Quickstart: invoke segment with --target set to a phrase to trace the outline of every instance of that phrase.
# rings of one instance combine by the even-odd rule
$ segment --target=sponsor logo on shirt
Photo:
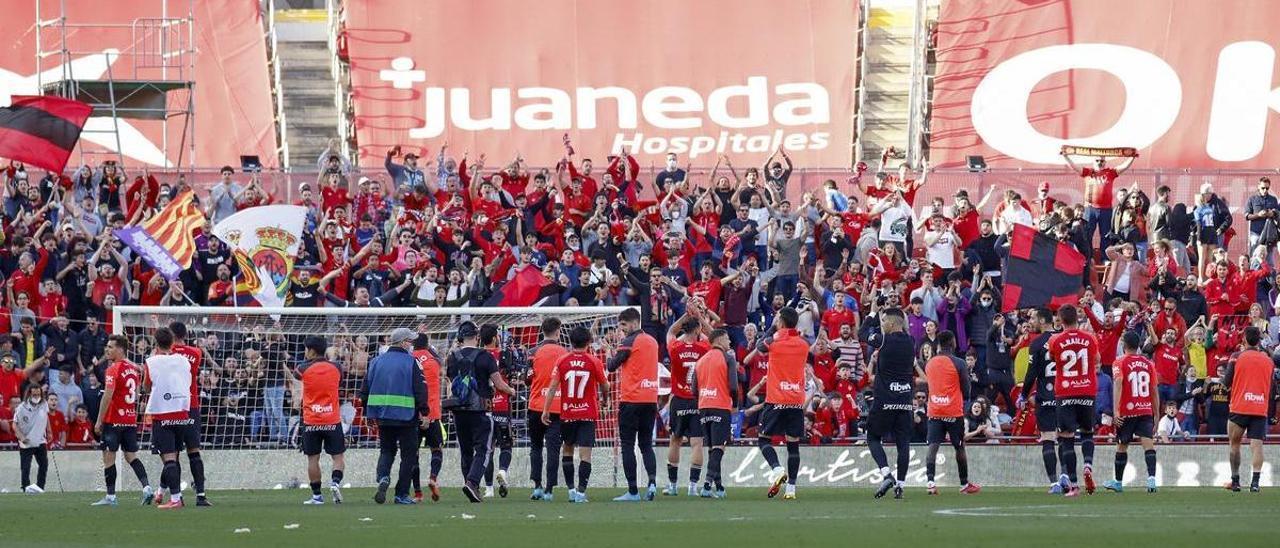
[[[911,390],[913,386],[909,383],[893,382],[889,384],[889,389],[894,392],[906,392]]]
[[[786,381],[779,382],[779,387],[782,391],[795,392],[803,391],[803,386],[799,383],[790,382]]]

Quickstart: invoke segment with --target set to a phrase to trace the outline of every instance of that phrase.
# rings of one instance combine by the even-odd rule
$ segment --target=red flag
[[[509,281],[495,290],[493,295],[486,301],[485,306],[520,307],[526,307],[532,305],[539,300],[543,288],[550,283],[542,274],[541,270],[533,265],[527,265],[522,269]]]
[[[44,96],[13,96],[11,106],[0,109],[0,156],[19,161],[58,173],[64,169],[69,156],[76,145],[83,127],[92,110],[90,105],[75,100]]]

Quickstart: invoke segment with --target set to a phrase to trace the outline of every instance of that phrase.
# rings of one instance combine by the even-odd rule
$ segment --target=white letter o
[[[1003,62],[988,73],[975,89],[971,104],[971,118],[975,131],[992,148],[1019,160],[1047,164],[1063,164],[1059,151],[1062,144],[1070,143],[1090,146],[1146,148],[1161,137],[1174,123],[1180,110],[1182,91],[1177,73],[1157,55],[1136,48],[1111,44],[1072,44],[1047,47],[1025,52]],[[1027,107],[1032,91],[1039,82],[1053,73],[1072,69],[1093,69],[1106,71],[1120,79],[1126,91],[1124,108],[1120,117],[1110,128],[1091,136],[1075,136],[1065,139],[1043,135],[1032,126],[1027,115]]]

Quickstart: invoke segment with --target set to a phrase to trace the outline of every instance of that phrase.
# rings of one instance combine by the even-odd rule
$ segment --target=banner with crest
[[[229,245],[240,269],[235,287],[237,304],[250,304],[256,300],[257,304],[264,307],[284,306],[294,262],[303,235],[307,211],[305,207],[288,205],[273,205],[249,208],[236,213],[222,221],[213,228],[214,235]]]

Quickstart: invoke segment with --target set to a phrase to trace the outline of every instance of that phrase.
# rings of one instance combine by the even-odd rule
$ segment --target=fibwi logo
[[[779,388],[783,391],[792,392],[796,392],[803,391],[803,386],[799,383],[790,382],[786,381],[781,381],[779,384]]]
[[[425,88],[423,126],[408,130],[412,139],[432,139],[444,135],[451,129],[466,131],[553,130],[591,130],[602,126],[619,128],[612,140],[613,152],[627,148],[638,153],[654,154],[672,152],[694,158],[705,154],[767,152],[782,147],[791,150],[823,150],[829,146],[831,135],[821,127],[831,122],[831,97],[826,87],[814,82],[770,82],[767,76],[746,76],[745,81],[713,89],[705,96],[691,87],[664,85],[645,90],[608,86],[567,89],[548,87],[496,88],[487,89],[487,107],[473,104],[481,102],[468,87],[447,88],[431,86]],[[415,83],[426,82],[426,71],[416,69],[411,58],[402,57],[392,60],[390,69],[380,71],[379,78],[399,89],[411,89]],[[669,136],[635,131],[644,126],[659,131],[699,131],[700,135]],[[602,112],[612,113],[617,118],[602,122]],[[813,129],[793,132],[786,129],[803,126]],[[482,96],[485,90],[473,90]]]

